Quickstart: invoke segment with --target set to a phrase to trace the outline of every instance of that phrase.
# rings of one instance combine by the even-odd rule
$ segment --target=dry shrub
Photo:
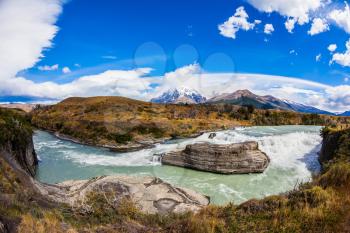
[[[76,231],[68,226],[64,226],[62,223],[54,214],[50,213],[45,213],[42,219],[34,218],[32,215],[28,214],[23,215],[22,218],[21,222],[18,228],[18,233],[72,233],[76,233]]]
[[[336,187],[341,187],[348,186],[350,183],[350,164],[347,162],[339,162],[337,163],[336,163],[331,166],[330,167],[327,172],[320,177],[319,182],[323,187],[333,186]]]

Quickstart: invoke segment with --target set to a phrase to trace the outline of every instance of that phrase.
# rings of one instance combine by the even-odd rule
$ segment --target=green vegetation
[[[337,117],[313,114],[302,114],[294,112],[275,110],[267,110],[255,109],[253,105],[237,106],[230,104],[177,105],[169,104],[162,105],[133,100],[121,97],[93,97],[91,98],[69,98],[54,106],[44,106],[36,108],[31,114],[32,123],[39,128],[57,132],[74,138],[84,143],[96,145],[109,145],[113,146],[126,145],[134,142],[151,141],[155,141],[162,139],[192,136],[205,131],[226,129],[241,125],[286,125],[290,124],[317,125],[331,125],[348,124],[350,120],[344,117]]]
[[[8,109],[0,108],[0,146],[5,146],[6,143],[11,142],[17,146],[21,146],[22,142],[27,140],[24,139],[32,135],[32,130],[29,118],[23,111],[14,109]]]

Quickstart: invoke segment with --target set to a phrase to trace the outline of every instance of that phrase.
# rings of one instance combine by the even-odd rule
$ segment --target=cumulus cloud
[[[58,70],[59,66],[60,65],[56,64],[51,66],[48,65],[40,66],[39,65],[38,70],[43,71],[51,71]]]
[[[220,32],[220,34],[224,36],[229,38],[236,39],[236,33],[240,30],[248,31],[253,29],[256,23],[256,21],[252,23],[248,21],[249,17],[243,6],[237,8],[235,14],[228,19],[227,21],[222,24],[218,25],[218,28]]]
[[[68,67],[63,67],[62,70],[63,73],[66,74],[71,72],[70,68]]]
[[[58,30],[57,26],[54,25],[62,9],[61,0],[15,0],[2,0],[0,3],[0,57],[0,81],[14,77],[19,71],[33,67],[36,62],[38,62],[43,55],[42,53],[43,49],[53,46],[51,42]]]
[[[312,25],[309,31],[308,30],[308,34],[312,36],[329,30],[329,26],[326,20],[324,19],[318,18],[314,18],[316,19],[313,19]]]
[[[328,50],[331,52],[333,52],[337,49],[337,45],[335,44],[331,44],[328,46]]]
[[[296,20],[291,18],[289,19],[285,22],[285,26],[287,30],[289,33],[293,33],[294,28],[295,26]]]
[[[72,96],[124,96],[136,99],[144,100],[148,100],[172,88],[179,88],[184,86],[198,90],[200,93],[209,98],[215,95],[223,93],[229,93],[239,89],[248,89],[260,95],[273,95],[279,98],[283,98],[310,105],[323,109],[333,111],[342,111],[349,110],[350,102],[350,86],[346,85],[335,87],[311,81],[295,78],[269,75],[255,74],[225,73],[211,73],[205,72],[198,64],[194,64],[179,68],[162,76],[149,76],[152,69],[148,68],[128,70],[111,70],[95,75],[84,76],[68,83],[62,84],[51,82],[36,83],[32,81],[19,77],[14,78],[4,81],[0,87],[0,95],[15,96],[27,96],[60,100]]]
[[[346,43],[346,51],[343,53],[334,53],[331,61],[330,62],[330,63],[334,63],[334,62],[339,64],[345,67],[350,67],[350,38]],[[332,49],[335,47],[333,46],[330,48]]]
[[[289,1],[281,0],[247,0],[249,3],[259,10],[268,13],[276,12],[286,17],[290,18],[294,20],[293,27],[295,22],[298,22],[298,24],[302,25],[309,22],[310,18],[310,13],[311,13],[321,7],[326,1],[320,0],[287,0]]]
[[[100,95],[104,96],[109,95],[117,95],[126,96],[139,99],[141,98],[145,98],[145,94],[150,87],[151,80],[143,77],[144,75],[149,73],[152,69],[148,68],[143,68],[141,69],[136,69],[127,71],[117,70],[111,70],[95,75],[84,76],[68,83],[63,84],[59,84],[52,82],[35,83],[22,77],[17,77],[3,81],[0,87],[0,95],[7,96],[27,96],[52,99],[61,99],[73,96],[93,96]]]
[[[267,34],[272,34],[272,33],[274,30],[274,28],[272,24],[265,24],[264,29],[264,33]]]
[[[334,21],[337,25],[348,33],[350,34],[350,9],[347,2],[345,2],[345,6],[344,9],[336,9],[330,12],[328,16],[330,19]]]

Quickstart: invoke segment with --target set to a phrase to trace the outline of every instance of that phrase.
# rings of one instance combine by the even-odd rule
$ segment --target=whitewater
[[[59,139],[51,134],[41,131],[36,131],[34,137],[35,148],[40,159],[37,175],[38,180],[49,183],[53,183],[76,179],[86,179],[101,175],[115,175],[122,174],[140,176],[156,176],[174,185],[190,188],[211,197],[211,203],[224,204],[229,202],[240,203],[252,198],[262,198],[268,195],[277,194],[291,190],[299,184],[310,180],[313,173],[319,172],[318,152],[320,151],[322,139],[320,135],[320,126],[261,126],[255,127],[238,128],[231,130],[216,132],[216,136],[213,140],[208,138],[210,133],[206,133],[196,138],[176,140],[161,144],[157,144],[155,148],[127,153],[115,153],[106,149],[82,145]],[[168,166],[162,166],[157,155],[166,152],[183,149],[186,145],[199,142],[207,142],[219,144],[236,143],[246,141],[257,141],[260,149],[270,157],[271,163],[263,174],[225,175],[215,174]]]

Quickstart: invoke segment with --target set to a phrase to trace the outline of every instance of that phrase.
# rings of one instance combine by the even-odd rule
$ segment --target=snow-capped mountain
[[[290,109],[297,112],[309,113],[324,114],[330,115],[334,115],[336,114],[323,110],[310,106],[302,104],[289,100],[283,99],[282,101],[289,106]]]
[[[248,90],[239,90],[232,93],[226,93],[215,96],[208,100],[197,91],[193,89],[184,87],[177,89],[171,89],[165,92],[160,96],[156,98],[151,99],[151,102],[158,103],[169,103],[178,104],[182,103],[193,104],[204,103],[211,104],[224,103],[243,106],[252,105],[256,108],[261,109],[278,109],[297,112],[306,113],[313,113],[320,114],[335,115],[334,113],[326,111],[310,106],[295,102],[290,100],[284,99],[280,99],[270,95],[262,96],[257,95]]]
[[[193,89],[185,87],[181,87],[183,88],[175,89],[171,89],[165,92],[160,96],[156,98],[151,99],[151,102],[158,103],[175,103],[173,104],[179,103],[183,103],[194,104],[203,103],[206,101],[206,97],[202,96],[199,92]]]
[[[278,109],[306,113],[313,113],[322,114],[335,115],[333,113],[315,108],[316,107],[309,106],[292,101],[288,100],[279,99],[270,95],[262,96],[257,95],[253,93],[248,90],[239,90],[232,93],[227,93],[216,96],[208,100],[208,103],[227,103],[231,104],[244,106],[245,105],[252,105],[257,108],[262,109]]]

